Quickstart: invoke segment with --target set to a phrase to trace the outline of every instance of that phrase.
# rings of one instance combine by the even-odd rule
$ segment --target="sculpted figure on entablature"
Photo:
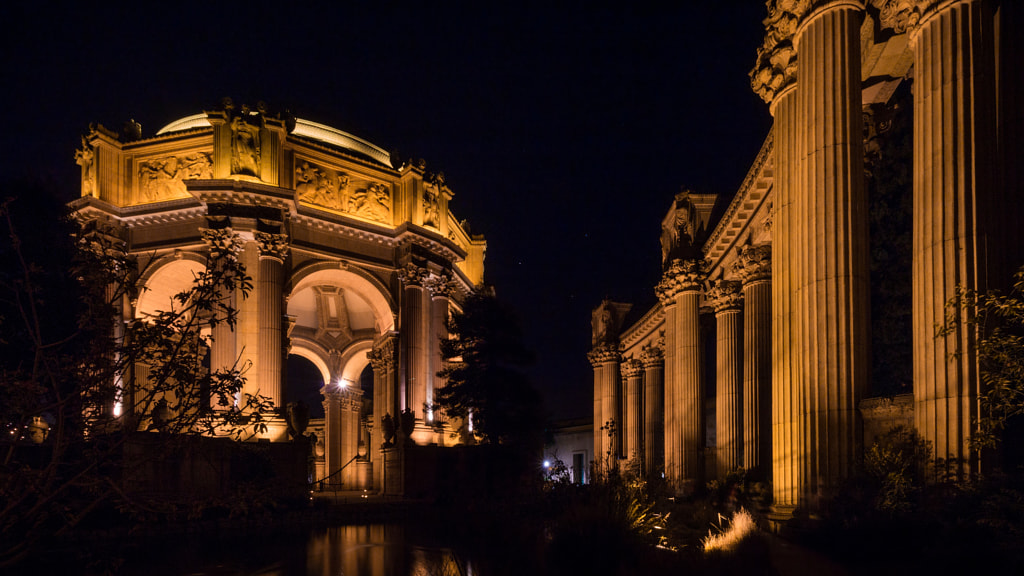
[[[631,304],[613,302],[605,298],[592,312],[592,344],[595,348],[604,345],[617,344],[619,334],[625,314],[632,308]]]
[[[891,29],[898,35],[913,29],[918,23],[924,11],[932,5],[936,0],[871,0],[871,4],[879,10],[879,21],[883,29]]]
[[[423,214],[423,225],[439,228],[440,216],[440,204],[439,200],[442,188],[444,185],[444,176],[442,172],[435,175],[428,174],[424,179]]]
[[[139,163],[139,188],[144,201],[150,202],[179,197],[187,196],[187,190],[183,180],[196,179],[207,179],[212,177],[212,158],[210,153],[202,152],[196,152],[181,157],[175,156],[168,156],[146,160]]]
[[[350,180],[348,175],[344,173],[338,173],[303,161],[302,166],[296,167],[296,196],[299,201],[316,205],[335,210],[345,210],[347,206],[347,190]]]
[[[262,114],[256,111],[252,111],[247,105],[243,105],[239,114],[232,117],[230,123],[232,139],[231,173],[259,177],[261,152],[260,131],[263,121]]]
[[[82,169],[82,196],[97,196],[95,160],[95,153],[93,147],[86,136],[82,136],[82,148],[75,152],[75,159]]]
[[[690,191],[683,191],[675,197],[673,204],[662,223],[662,230],[660,240],[662,252],[662,262],[663,266],[667,265],[672,258],[687,257],[696,249],[696,211],[689,197]]]
[[[367,188],[360,189],[353,193],[348,203],[348,212],[361,217],[386,223],[391,223],[391,195],[388,186],[378,183],[370,183]]]

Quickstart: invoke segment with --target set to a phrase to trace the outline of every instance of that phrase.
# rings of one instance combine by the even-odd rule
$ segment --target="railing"
[[[356,455],[340,468],[334,472],[316,482],[318,491],[323,491],[325,482],[329,480],[335,476],[339,474],[350,464],[358,459],[358,455]]]

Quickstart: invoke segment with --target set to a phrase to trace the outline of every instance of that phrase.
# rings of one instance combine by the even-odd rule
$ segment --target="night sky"
[[[77,195],[79,170],[72,157],[91,121],[116,130],[130,117],[142,123],[144,138],[177,118],[212,108],[225,95],[240,103],[268,102],[273,109],[290,109],[296,116],[337,127],[402,155],[425,159],[430,171],[443,171],[455,195],[451,210],[487,238],[486,279],[518,314],[539,361],[530,370],[554,417],[587,416],[591,411],[592,372],[585,355],[590,346],[590,311],[604,297],[635,303],[637,313],[655,304],[653,288],[660,275],[659,225],[675,193],[685,186],[697,191],[733,195],[771,126],[768,109],[749,88],[748,75],[763,34],[764,3],[758,0],[680,2],[669,8],[638,5],[599,8],[597,3],[435,3],[344,2],[327,7],[293,2],[227,4],[143,3],[128,7],[83,3],[17,2],[0,9],[4,123],[0,152],[5,181],[24,176],[50,181],[70,199]]]

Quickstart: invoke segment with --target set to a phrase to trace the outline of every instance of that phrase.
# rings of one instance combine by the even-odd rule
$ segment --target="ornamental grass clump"
[[[753,518],[747,510],[740,508],[729,521],[728,527],[723,528],[721,524],[725,517],[719,516],[718,534],[715,534],[713,529],[706,538],[702,539],[703,548],[706,553],[717,552],[731,552],[735,550],[749,537],[756,533],[757,527]]]

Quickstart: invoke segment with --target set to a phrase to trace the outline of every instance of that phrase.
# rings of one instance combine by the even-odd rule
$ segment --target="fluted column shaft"
[[[402,338],[405,369],[405,388],[400,401],[402,410],[411,410],[420,422],[424,421],[424,405],[427,400],[427,392],[428,374],[430,367],[427,338],[430,316],[429,294],[423,285],[427,274],[426,270],[409,264],[400,272],[404,287],[403,297]]]
[[[643,445],[644,451],[643,468],[644,474],[651,475],[664,466],[664,360],[662,348],[653,347],[645,347],[642,354],[644,373],[643,379],[644,385],[643,399],[644,409]]]
[[[602,425],[603,412],[602,401],[603,365],[598,362],[592,361],[592,366],[594,371],[593,394],[593,460],[596,466],[601,467],[603,459],[603,434]]]
[[[761,469],[770,474],[770,467],[766,469],[771,461],[772,448],[771,419],[772,370],[771,357],[771,294],[770,265],[771,245],[745,247],[741,252],[736,268],[743,282],[743,453],[743,467],[748,470]]]
[[[673,297],[666,303],[663,297],[663,304],[665,311],[665,331],[663,397],[664,412],[663,421],[663,454],[665,479],[672,484],[678,484],[682,478],[681,466],[682,452],[680,423],[682,418],[679,400],[679,357],[677,351],[676,337],[678,310]]]
[[[609,430],[605,430],[602,436],[602,458],[610,457],[612,465],[616,465],[621,453],[621,441],[623,430],[623,425],[621,416],[620,393],[620,384],[619,362],[617,356],[613,358],[606,358],[602,363],[601,377],[602,405],[602,427],[612,423],[614,427],[614,433],[610,434]]]
[[[639,360],[632,359],[625,362],[622,367],[623,376],[625,381],[625,408],[623,416],[624,424],[623,454],[628,459],[639,464],[638,469],[642,469],[644,452],[642,443],[643,431],[643,366]]]
[[[351,490],[357,487],[357,475],[358,467],[352,462],[358,454],[358,444],[360,437],[360,413],[362,401],[362,390],[347,387],[339,391],[341,418],[341,458],[340,465],[345,468],[340,475],[342,484]]]
[[[273,400],[275,406],[282,407],[285,401],[282,388],[282,359],[281,352],[283,340],[282,336],[283,268],[283,262],[279,257],[262,251],[259,262],[259,346],[260,366],[258,375],[260,382],[259,386],[262,394]]]
[[[868,381],[868,318],[867,211],[863,180],[863,138],[860,72],[860,26],[863,12],[861,3],[853,0],[829,3],[806,16],[795,36],[798,59],[798,193],[795,198],[795,210],[804,238],[801,256],[804,264],[798,288],[802,314],[803,378],[803,415],[806,493],[810,498],[823,494],[850,472],[859,451],[860,430],[857,406]]]
[[[236,292],[237,306],[237,318],[235,338],[239,356],[239,366],[248,366],[247,377],[240,392],[240,396],[236,401],[240,407],[244,407],[248,395],[267,394],[261,387],[260,377],[262,360],[260,356],[259,322],[260,316],[259,293],[262,288],[257,279],[254,292],[248,297],[243,297],[240,290]],[[247,271],[259,273],[259,249],[256,242],[247,238],[238,258]]]
[[[715,310],[716,324],[716,424],[717,478],[724,479],[729,471],[739,468],[743,465],[742,451],[743,443],[742,418],[743,355],[742,308],[740,304],[742,299],[740,282],[720,281],[709,293],[708,297]]]
[[[328,383],[320,390],[324,398],[323,403],[325,414],[324,426],[325,442],[325,478],[330,477],[326,485],[338,485],[341,481],[340,475],[331,476],[344,465],[342,440],[344,433],[344,429],[342,409],[342,398],[335,385]]]
[[[913,326],[915,423],[924,440],[930,442],[936,458],[970,460],[969,440],[978,409],[978,381],[977,334],[968,324],[969,312],[962,309],[951,333],[937,339],[934,326],[944,323],[947,302],[955,297],[957,287],[985,291],[987,275],[1000,267],[990,267],[989,255],[999,251],[990,238],[994,210],[990,166],[994,153],[994,93],[990,47],[992,30],[982,1],[963,1],[941,5],[940,11],[927,14],[912,35],[915,62],[914,119]]]
[[[427,401],[429,405],[434,405],[434,391],[444,386],[444,380],[436,374],[444,368],[440,347],[441,340],[448,337],[447,323],[449,307],[449,299],[448,292],[440,289],[431,289],[431,314],[429,344],[430,367],[429,374],[429,384],[427,390]],[[438,418],[439,414],[432,414],[430,420]]]

